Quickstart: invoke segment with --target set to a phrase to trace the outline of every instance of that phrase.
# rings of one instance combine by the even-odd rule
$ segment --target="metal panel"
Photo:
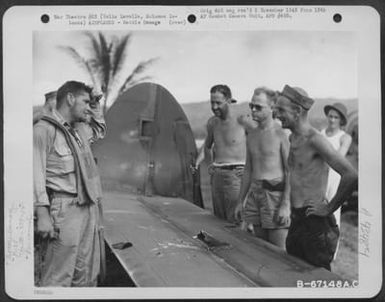
[[[112,246],[116,243],[129,241],[134,245],[124,250],[112,249],[130,276],[138,286],[164,286],[227,287],[264,286],[295,287],[297,280],[309,281],[316,280],[341,280],[340,277],[322,268],[317,268],[285,253],[274,246],[237,229],[233,225],[214,217],[211,213],[183,200],[178,198],[144,197],[112,192],[107,192],[105,200],[106,240]],[[202,230],[209,235],[206,240],[200,240],[196,237]]]
[[[105,211],[105,237],[113,252],[136,285],[140,287],[252,287],[259,286],[245,276],[235,270],[222,260],[208,250],[204,246],[187,235],[148,208],[133,195],[116,193],[108,193],[105,197],[106,202]],[[118,244],[122,244],[130,242],[132,246],[122,249],[112,248]],[[184,204],[190,204],[186,200]]]
[[[107,131],[106,137],[94,146],[94,152],[100,168],[103,188],[149,195],[156,195],[180,197],[203,207],[199,181],[195,182],[189,167],[197,154],[195,142],[189,123],[182,109],[173,96],[162,86],[151,83],[142,83],[131,88],[120,97],[109,110],[106,115]]]

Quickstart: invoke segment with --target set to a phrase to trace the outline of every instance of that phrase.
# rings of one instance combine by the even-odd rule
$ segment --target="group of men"
[[[239,221],[239,214],[246,230],[251,225],[255,234],[283,248],[289,253],[304,259],[315,265],[330,269],[339,233],[333,214],[357,184],[357,173],[343,156],[349,143],[345,136],[339,154],[324,137],[337,135],[341,139],[341,134],[331,126],[323,136],[309,124],[307,114],[314,101],[302,90],[286,85],[280,94],[265,88],[256,88],[249,104],[253,120],[234,114],[232,105],[235,101],[228,86],[216,85],[211,90],[211,105],[214,115],[207,123],[207,138],[197,161],[198,166],[205,157],[212,156],[212,163],[210,167],[214,215],[233,222]],[[85,84],[77,81],[67,81],[56,91],[46,95],[46,105],[42,112],[34,116],[33,145],[35,232],[38,238],[36,243],[44,242],[44,249],[40,251],[43,258],[35,269],[39,272],[36,281],[37,286],[96,286],[102,269],[104,244],[101,222],[101,187],[98,170],[90,147],[92,143],[104,137],[106,128],[99,102],[101,97]],[[326,185],[328,180],[328,165],[341,175],[340,183],[333,198],[325,200]],[[331,120],[336,120],[335,113],[341,113],[341,106],[325,109]],[[285,128],[291,131],[289,139]]]
[[[214,116],[209,119],[207,125],[207,136],[196,161],[195,172],[203,159],[208,157],[211,179],[213,211],[216,216],[234,223],[242,222],[242,229],[251,230],[254,234],[284,249],[289,253],[303,259],[312,264],[329,270],[338,244],[339,230],[334,214],[357,186],[358,181],[357,172],[344,157],[351,142],[348,135],[338,128],[346,123],[346,108],[341,104],[326,106],[325,111],[330,122],[327,130],[321,133],[309,124],[308,113],[314,102],[303,89],[286,86],[279,93],[263,87],[255,89],[249,105],[254,124],[246,118],[237,116],[234,112],[232,103],[236,102],[232,97],[231,91],[227,85],[215,85],[210,92],[210,101]],[[341,177],[334,181],[334,193],[327,194],[328,179],[330,182],[329,169]],[[332,136],[339,146],[331,144]],[[338,127],[334,126],[337,118]]]

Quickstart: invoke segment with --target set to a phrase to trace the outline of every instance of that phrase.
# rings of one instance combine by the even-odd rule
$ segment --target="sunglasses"
[[[249,103],[249,107],[251,111],[252,110],[260,111],[267,106],[262,106],[257,104]]]

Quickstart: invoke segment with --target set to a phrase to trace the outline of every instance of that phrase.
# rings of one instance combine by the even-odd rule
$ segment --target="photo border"
[[[371,5],[381,13],[381,53],[384,53],[383,49],[384,41],[383,34],[385,30],[384,27],[384,4],[377,1],[364,1],[363,5]],[[154,5],[158,4],[167,5],[192,5],[191,0],[183,3],[179,1],[153,1],[150,3],[147,1],[132,1],[129,5]],[[267,1],[257,3],[249,1],[246,1],[241,3],[237,3],[237,6],[240,5],[283,5],[287,6],[286,1]],[[71,5],[75,4],[84,5],[101,5],[105,1],[86,1],[67,1],[63,2],[55,1],[57,5],[62,5],[63,3]],[[234,6],[233,1],[223,1],[220,3],[215,1],[211,2],[199,3],[193,2],[194,6],[201,5],[229,5]],[[295,1],[290,2],[290,6],[301,5],[318,5],[317,1]],[[349,5],[350,1],[326,1],[321,5]],[[7,3],[13,5],[34,5],[28,1],[15,1],[12,3]],[[381,78],[383,79],[385,75],[383,58],[381,58]],[[383,250],[382,258],[384,264],[384,231],[382,234],[382,244]],[[377,297],[378,298],[385,296],[383,285]],[[127,5],[123,1],[114,2],[114,5],[109,5],[107,6],[122,5]],[[40,1],[38,5],[53,4],[48,1]],[[5,298],[7,298],[4,285],[2,281],[2,294],[5,294]],[[1,13],[4,14],[5,10],[11,6],[6,7],[1,7]],[[2,136],[2,142],[3,146],[2,153],[4,149],[4,133]],[[385,223],[382,218],[382,229],[385,230]],[[1,264],[0,268],[3,268],[2,272],[4,272],[4,260]],[[382,216],[384,217],[385,214],[384,207],[382,207]],[[4,98],[1,104],[4,113]],[[4,187],[1,187],[1,192],[4,197]],[[5,258],[4,251],[4,245],[1,253]],[[384,136],[383,130],[381,134],[383,142]],[[381,108],[382,117],[385,109]],[[357,1],[353,1],[353,5],[357,5]],[[383,81],[381,84],[382,90],[384,87]],[[384,101],[384,97],[382,95],[380,100]],[[384,199],[384,194],[382,190],[382,199]],[[5,63],[2,60],[2,69]],[[0,237],[0,240],[4,240],[5,237]],[[382,270],[383,278],[384,281],[384,270]],[[2,236],[5,233],[3,228]],[[5,274],[3,280],[6,280]],[[4,162],[3,164],[3,172],[4,170]],[[380,183],[383,184],[383,179]],[[4,132],[6,129],[2,128]]]

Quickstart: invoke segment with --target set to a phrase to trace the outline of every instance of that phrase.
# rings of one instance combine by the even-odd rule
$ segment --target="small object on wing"
[[[130,242],[120,242],[118,243],[112,244],[112,246],[115,250],[116,249],[122,250],[133,246],[134,245]]]
[[[221,241],[213,237],[213,236],[202,230],[194,237],[193,238],[201,240],[203,242],[209,246],[209,248],[213,247],[230,246],[230,244]]]

